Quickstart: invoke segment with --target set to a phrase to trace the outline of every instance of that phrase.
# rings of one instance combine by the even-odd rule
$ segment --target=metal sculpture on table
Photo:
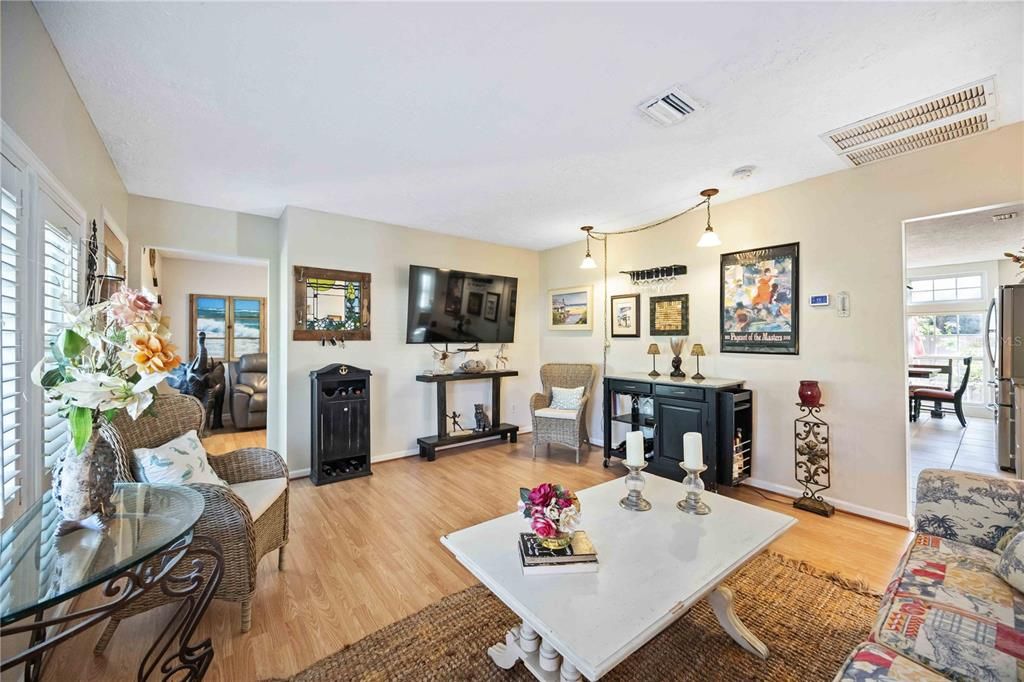
[[[223,428],[222,414],[225,389],[225,372],[223,363],[214,363],[210,360],[206,346],[206,332],[199,332],[198,337],[199,350],[194,358],[187,364],[179,365],[167,380],[168,384],[183,394],[195,396],[203,405],[207,413],[207,427],[213,429]]]
[[[794,507],[825,516],[830,516],[835,512],[834,507],[822,498],[821,492],[830,488],[830,448],[829,425],[820,416],[822,404],[813,404],[797,403],[802,413],[794,422],[795,450],[795,478],[804,488],[802,496],[794,502]]]

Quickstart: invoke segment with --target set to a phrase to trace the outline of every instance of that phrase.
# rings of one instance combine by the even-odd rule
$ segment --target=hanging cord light
[[[587,252],[580,266],[581,269],[592,269],[597,266],[590,254],[590,240],[594,239],[603,242],[603,269],[604,297],[607,298],[608,286],[608,237],[612,235],[619,235],[630,234],[645,231],[660,226],[695,210],[703,206],[707,206],[707,226],[704,233],[698,243],[698,247],[720,245],[721,241],[711,226],[710,215],[710,206],[711,198],[719,193],[719,189],[709,188],[701,191],[702,200],[690,207],[678,213],[656,222],[616,232],[604,232],[595,230],[593,226],[584,226],[580,228],[585,233],[587,242]],[[603,316],[603,360],[602,375],[607,376],[607,357],[610,346],[609,317],[605,310]]]
[[[701,195],[706,197],[707,207],[707,222],[706,229],[697,243],[697,247],[709,247],[721,245],[721,240],[715,232],[711,224],[711,198],[717,194],[719,190],[712,188],[702,190]]]
[[[591,255],[590,248],[590,240],[591,236],[590,234],[593,229],[593,226],[584,226],[580,228],[586,233],[586,254],[580,265],[580,269],[593,269],[597,267],[596,263]]]

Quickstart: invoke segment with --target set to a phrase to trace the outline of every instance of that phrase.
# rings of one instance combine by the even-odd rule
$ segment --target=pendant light
[[[719,190],[714,188],[709,188],[700,192],[701,196],[706,197],[707,207],[707,224],[704,232],[697,243],[697,247],[712,247],[721,245],[721,240],[715,232],[711,224],[711,198],[718,194]]]
[[[584,226],[579,228],[585,232],[587,239],[587,245],[586,254],[580,265],[580,269],[593,269],[597,267],[595,260],[591,256],[589,245],[590,241],[590,233],[594,228],[591,226]]]

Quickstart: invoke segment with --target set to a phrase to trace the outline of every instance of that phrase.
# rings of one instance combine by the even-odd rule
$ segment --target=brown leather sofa
[[[264,428],[266,424],[268,378],[267,372],[268,364],[266,352],[241,356],[237,363],[233,382],[230,409],[235,427],[241,429]]]

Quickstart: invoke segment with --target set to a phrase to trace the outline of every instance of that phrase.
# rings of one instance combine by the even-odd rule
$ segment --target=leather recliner
[[[266,353],[242,355],[238,361],[233,383],[230,408],[234,427],[241,429],[264,428],[266,424],[268,377],[267,373],[268,362]]]

